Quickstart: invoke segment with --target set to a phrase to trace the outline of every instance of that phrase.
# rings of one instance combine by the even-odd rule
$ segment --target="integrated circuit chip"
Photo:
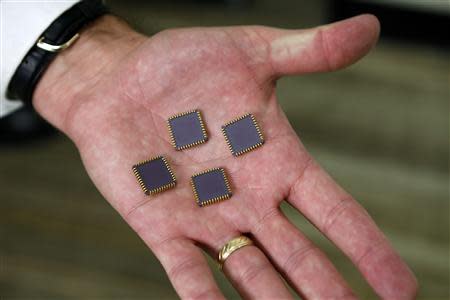
[[[226,176],[225,170],[222,168],[215,168],[194,175],[191,179],[191,183],[197,203],[201,207],[222,201],[227,199],[232,196],[230,185]]]
[[[139,163],[133,166],[132,169],[142,189],[146,195],[155,194],[164,191],[173,187],[176,185],[176,179],[166,159],[162,156],[158,156]]]
[[[181,113],[171,117],[168,120],[168,126],[171,138],[172,145],[174,146],[176,150],[183,150],[206,142],[208,138],[206,130],[199,110],[194,110],[182,113]]]
[[[264,143],[264,139],[256,120],[252,114],[246,114],[222,126],[222,130],[228,145],[231,151],[234,156],[238,156],[243,154],[263,145]]]

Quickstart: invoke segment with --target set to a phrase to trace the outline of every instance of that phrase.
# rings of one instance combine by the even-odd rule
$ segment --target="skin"
[[[309,154],[290,125],[275,96],[276,82],[281,76],[332,71],[348,66],[368,53],[377,41],[379,30],[378,20],[369,14],[308,30],[286,30],[257,26],[166,30],[150,38],[137,33],[116,17],[104,16],[85,29],[76,44],[59,55],[50,66],[37,86],[33,102],[38,112],[72,139],[77,147],[89,175],[102,194],[136,232],[160,260],[179,296],[185,299],[219,299],[223,297],[213,278],[201,249],[214,257],[226,242],[242,233],[250,235],[258,246],[247,246],[232,254],[225,263],[224,272],[242,296],[249,299],[288,299],[292,298],[281,278],[285,279],[305,299],[354,299],[355,295],[327,257],[293,225],[278,209],[282,201],[287,201],[305,216],[350,258],[380,297],[386,299],[413,299],[417,291],[417,280],[363,208],[328,175]],[[253,113],[261,126],[266,142],[261,148],[237,158],[232,156],[221,133],[221,125],[248,112]],[[183,151],[175,151],[170,142],[166,121],[171,115],[193,109],[201,109],[209,136],[208,143]],[[144,196],[131,170],[131,165],[157,155],[166,155],[178,180],[177,187],[152,197]],[[223,167],[227,170],[233,191],[232,199],[200,209],[195,203],[189,181],[192,174],[214,167]]]

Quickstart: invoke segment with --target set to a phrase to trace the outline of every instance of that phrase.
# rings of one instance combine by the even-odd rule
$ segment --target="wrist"
[[[70,47],[57,55],[43,75],[36,87],[33,97],[33,104],[37,111],[54,126],[67,133],[65,124],[72,107],[84,99],[84,95],[95,86],[101,78],[106,76],[122,61],[126,58],[128,54],[139,46],[147,38],[132,29],[123,21],[111,15],[105,15],[90,24],[80,32],[80,38]]]

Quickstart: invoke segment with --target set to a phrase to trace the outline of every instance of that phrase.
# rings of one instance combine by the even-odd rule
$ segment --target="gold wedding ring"
[[[239,249],[246,246],[251,245],[253,245],[253,241],[249,238],[245,236],[241,236],[234,238],[224,245],[219,252],[218,258],[219,268],[222,269],[226,259],[234,252]]]

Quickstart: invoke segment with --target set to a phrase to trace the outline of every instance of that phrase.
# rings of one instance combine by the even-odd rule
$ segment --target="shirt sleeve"
[[[44,31],[59,15],[79,1],[73,0],[55,0],[51,1],[45,0],[39,1],[1,0],[0,3],[0,66],[1,70],[0,87],[0,118],[5,116],[22,106],[21,101],[11,101],[7,99],[6,92],[8,84],[16,69],[25,55]]]

